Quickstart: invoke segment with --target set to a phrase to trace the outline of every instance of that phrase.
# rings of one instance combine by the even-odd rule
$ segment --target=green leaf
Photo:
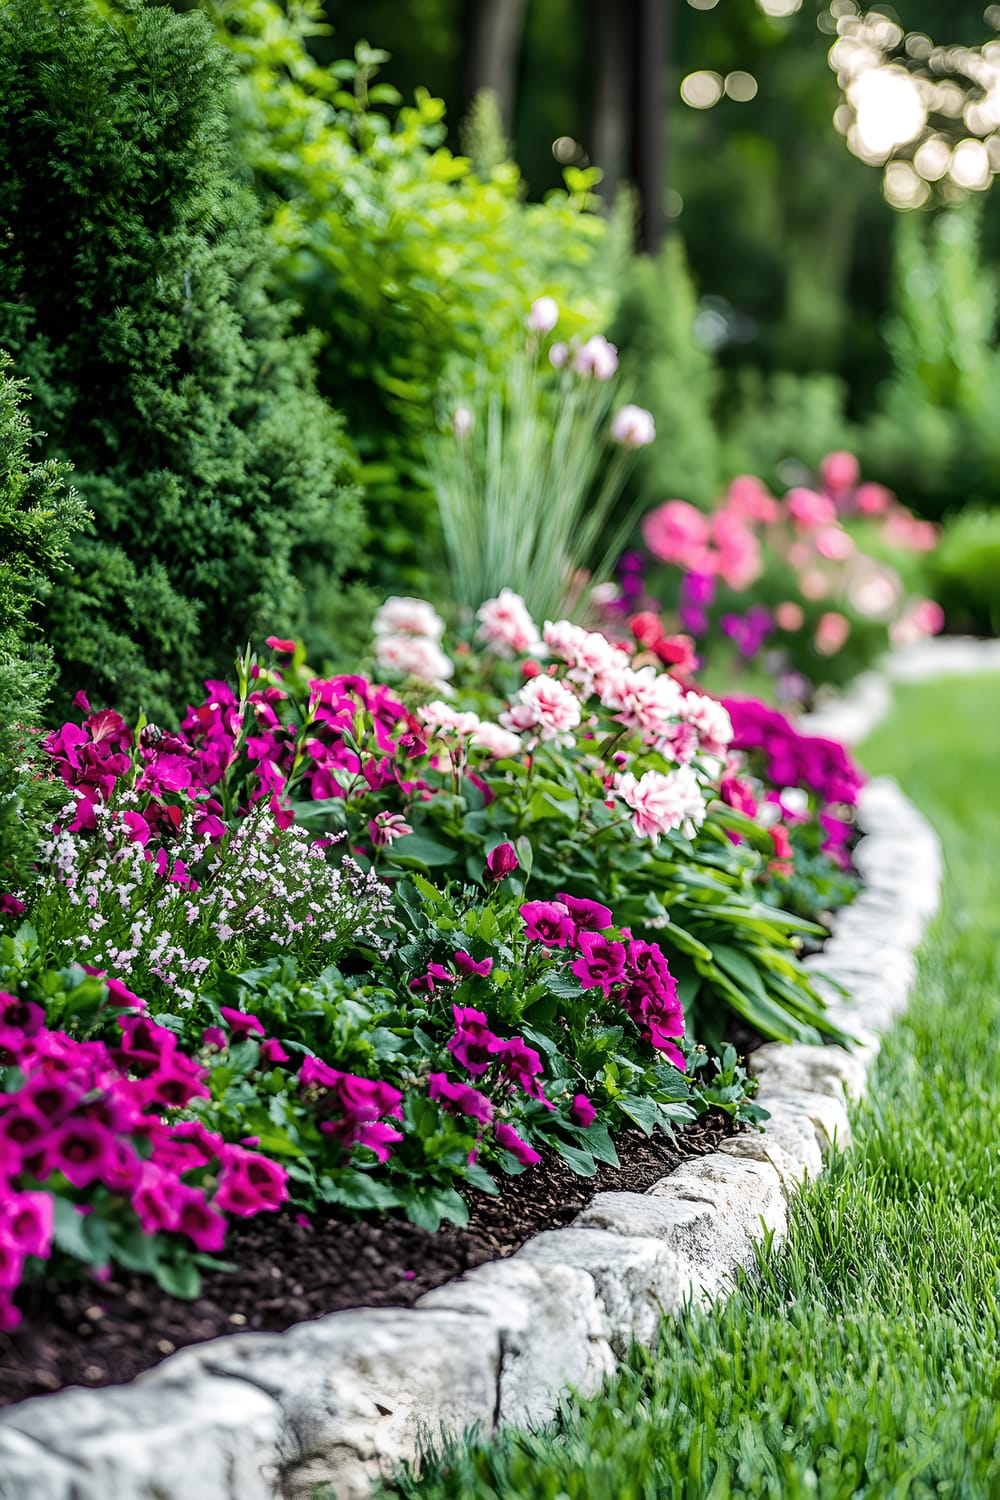
[[[561,1139],[557,1139],[555,1143],[558,1153],[568,1164],[577,1175],[588,1177],[595,1175],[596,1165],[593,1154],[589,1151],[572,1145]]]
[[[424,865],[429,867],[450,864],[455,860],[455,850],[437,842],[423,834],[413,833],[395,841],[388,856],[390,862],[407,867],[411,865]]]
[[[53,1239],[56,1246],[65,1253],[85,1263],[91,1263],[91,1249],[83,1233],[84,1219],[70,1201],[58,1194],[53,1194],[54,1217],[53,1230]]]
[[[650,1135],[660,1119],[660,1110],[656,1103],[651,1099],[633,1095],[621,1095],[617,1101],[620,1109],[640,1127],[646,1135]]]
[[[160,1261],[156,1264],[154,1272],[157,1281],[161,1288],[170,1295],[181,1299],[190,1300],[196,1297],[200,1289],[201,1279],[197,1268],[189,1259],[172,1261]]]

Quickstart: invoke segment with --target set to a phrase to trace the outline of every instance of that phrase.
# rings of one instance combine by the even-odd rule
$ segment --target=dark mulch
[[[308,1228],[290,1211],[232,1225],[225,1254],[238,1270],[205,1274],[200,1298],[186,1302],[166,1295],[147,1277],[119,1274],[108,1282],[62,1283],[51,1277],[33,1282],[19,1297],[25,1320],[11,1335],[0,1334],[0,1406],[69,1385],[100,1386],[128,1380],[185,1345],[237,1331],[276,1331],[325,1313],[360,1306],[408,1306],[427,1291],[484,1262],[510,1255],[537,1231],[567,1224],[600,1190],[643,1191],[676,1168],[683,1158],[710,1152],[734,1129],[725,1114],[713,1112],[679,1132],[673,1141],[626,1131],[617,1140],[621,1170],[600,1163],[595,1177],[583,1179],[552,1155],[517,1178],[504,1179],[502,1193],[495,1197],[473,1191],[467,1227],[444,1226],[434,1235],[395,1218],[352,1222],[334,1212],[316,1216]]]

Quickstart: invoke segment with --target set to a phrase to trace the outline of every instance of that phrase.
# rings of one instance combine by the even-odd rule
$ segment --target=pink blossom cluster
[[[684,1018],[677,994],[677,986],[659,945],[634,939],[626,929],[622,934],[623,942],[606,935],[613,926],[612,911],[603,904],[561,893],[555,900],[524,903],[520,909],[528,939],[550,947],[564,948],[576,955],[571,967],[584,989],[600,989],[605,997],[620,1004],[639,1028],[644,1040],[670,1059],[682,1072],[687,1065],[675,1041],[684,1034]]]
[[[121,1040],[112,1048],[99,1041],[76,1041],[63,1031],[48,1029],[41,1006],[0,993],[0,1078],[6,1091],[0,1094],[0,1327],[15,1327],[21,1315],[12,1300],[29,1256],[48,1259],[52,1249],[53,1192],[70,1199],[82,1215],[92,1211],[91,1193],[103,1187],[115,1195],[145,1234],[172,1233],[185,1237],[198,1251],[218,1251],[225,1243],[226,1214],[249,1216],[278,1208],[287,1196],[286,1173],[279,1165],[241,1146],[231,1146],[193,1119],[171,1123],[162,1116],[208,1094],[206,1070],[180,1050],[174,1033],[140,1013],[120,1016]],[[119,997],[143,1006],[119,986]]]
[[[392,596],[376,612],[373,623],[376,662],[380,672],[389,672],[441,688],[454,673],[454,665],[440,646],[445,623],[428,602],[414,597]]]
[[[347,1153],[357,1144],[370,1149],[381,1163],[389,1160],[393,1146],[404,1139],[402,1133],[384,1121],[385,1116],[399,1120],[402,1116],[402,1093],[392,1085],[333,1069],[314,1056],[304,1058],[299,1073],[299,1082],[305,1096],[316,1104],[320,1132],[336,1142]]]

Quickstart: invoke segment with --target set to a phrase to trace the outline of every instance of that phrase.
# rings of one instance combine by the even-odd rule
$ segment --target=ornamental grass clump
[[[620,405],[617,351],[600,335],[567,343],[549,339],[561,315],[553,298],[537,298],[528,317],[526,346],[511,357],[499,375],[480,368],[474,385],[454,401],[449,429],[427,442],[428,469],[440,510],[448,567],[448,592],[455,602],[472,609],[508,587],[524,598],[529,610],[540,619],[578,611],[594,584],[604,582],[636,521],[630,507],[623,514],[619,503],[634,452],[656,437],[651,415],[634,405]]]

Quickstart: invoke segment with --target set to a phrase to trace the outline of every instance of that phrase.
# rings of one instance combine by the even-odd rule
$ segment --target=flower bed
[[[0,979],[5,988],[0,1127],[5,1144],[4,1320],[15,1328],[33,1279],[90,1276],[83,1325],[100,1323],[101,1286],[139,1295],[121,1276],[151,1276],[167,1296],[197,1298],[207,1275],[215,1298],[228,1254],[300,1241],[312,1224],[391,1214],[391,1236],[467,1223],[471,1206],[527,1170],[590,1178],[620,1166],[615,1141],[634,1131],[671,1135],[715,1112],[736,1128],[762,1117],[734,1049],[719,1050],[733,1015],[765,1036],[811,1041],[840,1036],[796,951],[825,931],[810,918],[853,895],[843,850],[860,779],[833,748],[803,754],[790,725],[768,725],[769,762],[744,724],[742,751],[727,707],[696,690],[687,660],[561,621],[537,629],[519,598],[507,591],[481,608],[474,636],[443,652],[443,623],[423,601],[390,600],[376,620],[375,659],[396,687],[360,676],[315,678],[292,642],[270,640],[271,658],[240,660],[235,688],[218,681],[175,729],[136,725],[81,701],[83,720],[49,735],[44,751],[71,796],[41,854],[32,886],[8,900]],[[301,1315],[304,1294],[293,1291],[272,1326]],[[310,1311],[343,1304],[337,1291],[305,1300]],[[691,1038],[691,1016],[718,1054]]]

